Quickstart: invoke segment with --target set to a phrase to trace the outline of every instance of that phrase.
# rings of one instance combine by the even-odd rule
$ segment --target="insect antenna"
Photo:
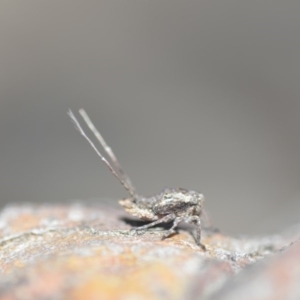
[[[102,146],[107,154],[108,154],[116,169],[116,171],[113,167],[105,157],[104,157],[84,131],[79,122],[72,111],[70,110],[67,112],[73,123],[74,123],[75,127],[79,132],[89,143],[97,154],[114,175],[135,200],[137,197],[137,193],[128,175],[124,171],[118,161],[111,149],[106,143],[103,138],[93,124],[84,110],[80,108],[79,112],[82,117],[88,126]]]

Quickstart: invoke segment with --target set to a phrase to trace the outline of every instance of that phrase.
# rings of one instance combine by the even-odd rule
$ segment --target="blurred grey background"
[[[206,206],[216,226],[229,233],[271,233],[298,222],[300,215],[300,161],[299,157],[300,139],[300,1],[146,1],[142,0],[102,1],[28,1],[1,1],[0,18],[0,157],[0,183],[1,207],[10,203],[46,202],[59,203],[72,199],[111,198],[113,202],[128,195],[72,125],[66,114],[68,107],[75,111],[84,107],[119,159],[141,194],[156,194],[164,187],[183,187],[203,192],[206,197]]]

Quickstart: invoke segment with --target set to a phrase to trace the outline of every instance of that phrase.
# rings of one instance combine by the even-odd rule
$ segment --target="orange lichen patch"
[[[113,270],[117,266],[123,266],[122,258],[112,255],[107,255],[99,254],[102,252],[97,251],[92,253],[88,256],[74,255],[69,256],[64,259],[63,264],[64,269],[69,272],[95,272],[100,270],[104,271],[107,270],[108,272]]]
[[[59,294],[61,289],[64,285],[64,279],[57,271],[53,272],[49,271],[42,274],[44,275],[39,277],[37,276],[34,277],[34,282],[31,283],[30,288],[31,289],[27,288],[30,286],[23,286],[23,291],[24,291],[26,295],[28,295],[33,299],[38,299],[50,297],[56,294]]]
[[[40,218],[39,216],[27,213],[17,215],[15,219],[11,219],[10,222],[10,229],[11,233],[16,233],[32,229],[38,227],[40,224]]]
[[[77,204],[68,206],[57,205],[55,206],[48,205],[42,206],[14,206],[5,208],[0,215],[1,220],[0,227],[0,236],[6,236],[9,234],[17,234],[35,229],[39,230],[49,228],[70,228],[84,224],[88,222],[92,226],[99,227],[106,230],[108,225],[115,224],[124,226],[123,222],[115,222],[120,211],[108,209],[109,214],[105,214],[101,206],[96,210],[90,207]]]
[[[25,265],[24,261],[20,260],[16,260],[13,264],[13,266],[17,268],[21,268],[25,266]]]
[[[131,299],[175,299],[181,295],[182,295],[183,286],[177,285],[175,287],[174,283],[178,281],[178,277],[173,274],[173,270],[162,264],[158,264],[150,265],[150,264],[131,272],[127,272],[126,276],[115,275],[117,276],[99,274],[88,278],[81,284],[74,288],[70,298],[75,299],[122,299],[126,298]]]
[[[0,216],[0,224],[3,235],[0,241],[0,299],[148,299],[207,299],[226,284],[230,276],[237,273],[247,265],[259,260],[289,244],[292,236],[256,238],[235,238],[203,230],[202,242],[206,247],[206,251],[196,245],[190,230],[181,229],[169,238],[162,240],[164,230],[160,228],[151,229],[142,234],[134,234],[121,216],[119,211],[112,208],[79,206],[39,206],[13,207],[5,210]],[[296,290],[299,282],[298,249],[291,253],[290,261],[285,255],[278,258],[282,263],[275,264],[260,276],[274,282],[274,289],[281,284]]]
[[[164,242],[176,243],[177,244],[182,244],[182,242],[189,242],[193,245],[195,245],[195,240],[191,235],[190,233],[184,231],[180,231],[176,234],[174,234],[167,239],[164,240]],[[200,246],[199,249],[200,250],[201,250]]]
[[[70,298],[75,300],[86,299],[126,299],[124,298],[131,299],[139,298],[144,299],[155,299],[155,295],[147,290],[143,289],[140,285],[136,283],[133,290],[131,286],[129,287],[126,279],[117,278],[113,277],[105,276],[106,277],[100,276],[96,278],[92,278],[80,286],[74,288],[70,294]]]

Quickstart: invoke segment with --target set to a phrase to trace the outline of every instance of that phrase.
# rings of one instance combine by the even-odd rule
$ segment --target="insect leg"
[[[154,226],[161,223],[166,223],[171,221],[175,219],[176,218],[175,214],[171,214],[167,215],[155,221],[150,223],[136,228],[132,228],[131,230],[135,231],[144,230]]]
[[[176,232],[175,231],[174,229],[178,226],[178,224],[182,221],[183,221],[184,218],[182,217],[176,217],[171,228],[164,234],[163,238],[166,238]]]
[[[199,245],[201,245],[200,241],[201,239],[201,221],[199,216],[190,216],[186,218],[183,220],[187,223],[192,223],[196,224],[196,243]]]

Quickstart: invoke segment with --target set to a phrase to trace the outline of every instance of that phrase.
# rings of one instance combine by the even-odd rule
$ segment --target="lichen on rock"
[[[143,234],[134,234],[130,229],[135,221],[120,209],[109,205],[84,205],[79,203],[67,205],[39,205],[9,206],[0,213],[0,299],[141,299],[249,299],[249,290],[258,299],[285,299],[277,296],[287,294],[292,298],[299,292],[300,273],[298,268],[300,257],[300,245],[291,243],[298,238],[297,231],[270,236],[253,238],[247,237],[232,237],[209,230],[203,230],[202,242],[206,247],[206,251],[196,245],[192,234],[193,228],[182,228],[175,234],[169,238],[162,240],[164,228],[156,227]],[[266,298],[261,298],[263,289],[272,287]]]

